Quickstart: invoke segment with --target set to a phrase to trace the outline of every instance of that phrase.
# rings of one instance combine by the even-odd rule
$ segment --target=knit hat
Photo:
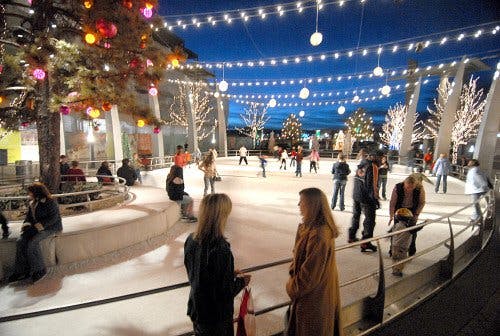
[[[409,209],[405,208],[400,208],[395,212],[395,216],[400,218],[403,219],[413,218],[413,214],[412,213]]]

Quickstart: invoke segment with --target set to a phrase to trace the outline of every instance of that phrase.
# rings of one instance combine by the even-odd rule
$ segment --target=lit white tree
[[[191,108],[195,115],[195,122],[197,133],[197,139],[200,141],[208,137],[212,132],[213,126],[209,122],[210,113],[213,109],[213,106],[211,105],[209,96],[203,91],[201,86],[192,84],[187,84],[185,85],[179,85],[179,91],[178,95],[174,96],[174,100],[169,109],[170,119],[170,124],[183,126],[187,128],[188,126],[188,108],[187,104],[191,102]]]
[[[484,111],[486,100],[483,96],[483,89],[477,89],[477,81],[479,77],[474,79],[472,75],[468,83],[464,84],[462,92],[460,96],[459,107],[455,115],[455,121],[453,126],[451,138],[452,144],[452,161],[455,165],[457,161],[458,152],[460,145],[464,145],[477,135]]]
[[[434,99],[434,109],[427,107],[427,110],[430,116],[427,119],[423,124],[427,133],[429,138],[437,138],[442,117],[452,86],[447,78],[446,81],[436,89],[440,98],[441,99]]]
[[[400,103],[396,103],[395,107],[389,107],[387,114],[385,118],[385,122],[382,127],[383,132],[379,134],[382,142],[388,145],[391,150],[399,150],[403,139],[403,133],[407,112],[407,106],[403,105]],[[418,113],[415,113],[415,121],[412,134],[412,143],[416,142],[422,139],[425,132],[422,121],[417,121]]]
[[[240,118],[245,122],[246,127],[242,128],[236,128],[239,132],[252,138],[253,148],[255,148],[258,131],[262,131],[264,129],[264,125],[269,121],[270,117],[266,115],[267,113],[267,106],[258,106],[258,104],[251,104],[250,107],[244,109],[244,113],[240,114]]]

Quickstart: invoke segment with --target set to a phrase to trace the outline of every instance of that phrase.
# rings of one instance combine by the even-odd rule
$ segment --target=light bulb
[[[309,97],[309,93],[310,93],[308,89],[305,87],[303,88],[302,88],[299,94],[299,97],[302,99],[307,99]]]
[[[338,109],[338,114],[342,115],[343,114],[345,113],[346,108],[344,106],[340,106]]]
[[[227,81],[223,80],[219,83],[219,90],[222,92],[224,92],[228,90],[228,85]]]
[[[373,73],[375,76],[379,77],[383,75],[383,71],[382,67],[378,66],[374,68]]]
[[[353,97],[353,101],[356,102],[358,102],[360,98],[358,97],[360,96],[356,95]]]
[[[305,113],[305,111],[301,110],[299,113],[299,117],[304,117]]]
[[[277,103],[275,99],[273,98],[271,100],[270,98],[268,105],[270,105],[268,106],[272,108],[276,107]]]
[[[321,44],[322,42],[323,37],[321,33],[316,31],[316,32],[312,34],[310,38],[310,42],[312,46],[317,46]]]
[[[391,88],[390,86],[386,84],[386,85],[383,86],[381,90],[381,93],[384,95],[389,95],[390,91],[391,93]]]

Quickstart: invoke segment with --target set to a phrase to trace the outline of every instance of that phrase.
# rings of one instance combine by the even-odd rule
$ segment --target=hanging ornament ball
[[[382,67],[378,66],[374,68],[373,73],[375,76],[379,77],[383,75],[383,71]]]
[[[102,109],[105,111],[110,111],[112,107],[112,104],[109,102],[104,102],[102,105]]]
[[[223,92],[227,91],[228,89],[228,82],[224,80],[222,80],[219,84],[219,90]]]
[[[159,134],[161,130],[161,128],[157,126],[155,127],[154,127],[153,131],[155,134]]]
[[[0,64],[0,74],[2,74],[4,66],[2,65],[4,64]]]
[[[59,109],[60,113],[64,115],[68,115],[70,113],[70,109],[69,106],[65,105],[61,105]]]
[[[140,127],[144,127],[146,123],[145,122],[143,119],[139,119],[137,122],[137,126]]]
[[[389,95],[391,91],[391,87],[390,86],[386,84],[386,85],[383,86],[381,90],[381,93],[384,95]]]
[[[178,67],[179,65],[179,60],[175,58],[176,59],[172,59],[171,63],[174,68]]]
[[[309,96],[309,89],[308,89],[305,87],[300,90],[299,97],[302,99],[307,99]]]
[[[132,1],[128,0],[124,0],[122,3],[123,6],[128,9],[132,9],[133,5]]]
[[[84,38],[86,43],[90,44],[91,45],[95,43],[96,41],[96,36],[92,33],[87,33]]]
[[[93,127],[94,132],[95,131],[99,131],[99,125],[98,127],[97,125]]]
[[[107,38],[112,38],[116,36],[117,34],[117,29],[116,25],[101,18],[96,21],[96,29],[98,30],[101,35]]]
[[[95,119],[99,117],[100,115],[100,111],[97,109],[92,107],[88,107],[86,111],[87,115],[93,119]]]
[[[44,70],[40,68],[35,68],[33,71],[33,76],[38,80],[43,80],[45,78],[46,74]]]
[[[310,42],[312,46],[317,46],[321,44],[323,39],[323,37],[322,33],[316,31],[316,32],[312,34],[310,38]]]
[[[339,115],[341,115],[345,113],[346,109],[345,107],[341,105],[340,107],[339,105],[338,111],[337,111]]]
[[[154,65],[152,61],[149,59],[147,59],[146,62],[146,66],[149,67],[153,66]]]
[[[357,95],[356,94],[353,98],[353,102],[358,102],[360,99],[361,98]]]
[[[141,49],[145,49],[147,45],[146,42],[142,41],[139,46]]]
[[[20,124],[20,126],[25,127],[25,128],[29,126],[29,122],[25,122],[27,121],[23,122]]]
[[[109,42],[105,42],[104,44],[104,48],[107,49],[111,48],[111,44]]]
[[[86,9],[90,9],[91,8],[93,4],[93,0],[86,0],[88,1],[84,1],[84,6]]]
[[[152,5],[148,3],[146,3],[145,7],[141,8],[140,10],[143,16],[148,19],[152,17],[153,14]],[[149,7],[151,8],[148,8]]]
[[[271,98],[268,103],[269,107],[273,108],[276,107],[277,103],[277,101],[273,98]]]
[[[148,92],[150,94],[148,95],[155,96],[158,94],[158,91],[156,87],[152,86],[151,86]]]
[[[299,117],[304,117],[305,113],[305,111],[301,110],[299,113]]]
[[[4,99],[1,95],[0,98],[0,105],[3,101]]]

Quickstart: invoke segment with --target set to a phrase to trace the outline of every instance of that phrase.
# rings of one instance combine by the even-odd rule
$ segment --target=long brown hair
[[[307,188],[300,191],[299,193],[302,197],[301,201],[305,202],[305,212],[303,215],[303,222],[306,227],[318,227],[324,225],[328,225],[332,232],[334,238],[338,237],[339,231],[333,219],[326,195],[318,188]]]
[[[228,195],[221,193],[217,193],[213,194],[209,194],[203,198],[199,208],[198,225],[195,234],[195,239],[201,244],[213,242],[215,240],[223,237],[223,232],[227,222],[228,217],[232,209],[232,202]]]
[[[39,182],[34,182],[33,184],[27,187],[27,191],[32,193],[36,201],[44,198],[48,199],[52,199],[52,197],[49,191],[45,185],[43,183]]]
[[[182,179],[183,179],[183,168],[179,166],[175,165],[174,164],[171,168],[166,180],[167,184],[168,184],[174,180],[174,178],[178,177]]]

